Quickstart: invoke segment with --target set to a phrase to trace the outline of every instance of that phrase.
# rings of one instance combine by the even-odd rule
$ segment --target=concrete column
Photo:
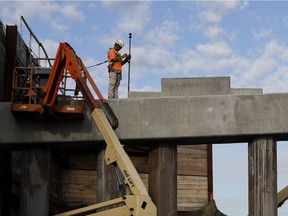
[[[22,150],[22,174],[21,189],[20,212],[20,216],[49,216],[49,183],[50,161],[51,156],[50,148],[46,147],[34,146],[25,146]]]
[[[150,147],[149,160],[149,179],[148,183],[149,193],[153,201],[157,207],[157,216],[177,216],[177,145],[170,144],[166,143],[161,143]]]
[[[109,165],[107,166],[104,158],[105,154],[106,144],[104,144],[99,147],[98,151],[97,162],[97,195],[96,197],[97,203],[113,199],[120,196],[118,188],[117,179],[114,170],[113,165]]]
[[[264,137],[260,138],[257,138],[248,143],[248,155],[249,159],[248,163],[249,171],[249,216],[277,216],[277,145],[276,141],[269,137]]]

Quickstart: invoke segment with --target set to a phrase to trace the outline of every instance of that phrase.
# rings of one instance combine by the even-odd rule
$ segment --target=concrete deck
[[[269,135],[277,140],[288,140],[288,94],[262,94],[262,89],[230,89],[230,77],[219,77],[215,78],[201,78],[163,79],[161,92],[139,93],[131,92],[128,99],[111,100],[109,103],[119,119],[119,128],[115,131],[122,142],[133,142],[159,140],[165,140],[175,142],[192,144],[207,143],[217,143],[248,142],[252,137]],[[10,103],[0,103],[0,146],[4,147],[8,145],[30,143],[55,143],[88,142],[103,141],[92,119],[88,111],[85,120],[81,121],[56,122],[40,122],[17,119],[10,113]]]

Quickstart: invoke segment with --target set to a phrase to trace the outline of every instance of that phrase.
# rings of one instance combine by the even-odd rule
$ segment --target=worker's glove
[[[122,66],[123,65],[126,63],[130,61],[131,57],[130,53],[129,55],[128,53],[127,56],[122,62]]]

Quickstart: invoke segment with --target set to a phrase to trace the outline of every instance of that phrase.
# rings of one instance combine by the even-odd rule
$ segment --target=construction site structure
[[[260,132],[257,130],[254,132],[254,136],[257,138],[251,139],[251,135],[245,135],[245,132],[247,131],[243,130],[239,133],[240,135],[234,136],[236,133],[229,135],[230,131],[234,132],[234,130],[228,130],[226,131],[227,134],[222,134],[225,128],[228,128],[226,125],[234,121],[230,121],[234,119],[231,119],[231,115],[233,117],[235,114],[244,109],[245,110],[247,102],[251,100],[247,100],[240,104],[242,109],[236,109],[234,112],[229,114],[230,108],[228,105],[233,103],[230,102],[230,97],[234,102],[236,101],[236,105],[238,100],[245,98],[247,99],[247,97],[254,99],[255,101],[252,101],[258,105],[259,101],[265,101],[265,99],[273,99],[275,96],[277,97],[277,95],[271,96],[270,95],[263,95],[263,97],[260,96],[243,95],[243,96],[232,96],[227,97],[227,96],[221,96],[216,98],[220,98],[221,106],[225,105],[226,108],[228,108],[228,112],[225,113],[226,118],[222,120],[228,119],[228,121],[225,121],[224,127],[222,128],[220,126],[218,128],[223,129],[223,131],[221,130],[220,133],[217,134],[218,130],[215,128],[211,130],[210,125],[205,125],[207,127],[207,131],[210,131],[207,138],[205,132],[202,138],[202,141],[199,142],[202,143],[206,140],[206,142],[211,143],[213,142],[219,143],[222,142],[232,141],[248,141],[249,140],[249,162],[251,160],[253,162],[249,163],[249,181],[251,183],[251,190],[249,191],[249,202],[251,205],[249,205],[249,211],[251,215],[256,215],[257,213],[256,210],[264,210],[265,212],[270,212],[271,214],[268,215],[276,215],[275,213],[274,202],[277,203],[274,198],[274,193],[276,188],[275,186],[276,179],[275,178],[275,140],[285,140],[286,138],[285,134],[283,134],[282,129],[285,129],[285,123],[282,124],[283,126],[282,128],[278,129],[278,131],[275,132],[272,130],[272,132],[269,133],[269,129],[265,131],[268,135],[266,137],[263,137],[260,129]],[[43,93],[45,95],[48,92],[47,89],[50,89],[43,86],[48,86],[47,83],[49,83],[48,80],[50,75],[48,76],[48,72],[44,72],[42,77],[39,76],[40,82],[37,83],[37,74],[41,74],[42,72],[36,72],[36,78],[31,79],[35,81],[30,81],[26,86],[20,85],[17,86],[16,83],[24,83],[23,80],[27,80],[25,78],[22,78],[26,76],[23,76],[22,72],[24,71],[21,68],[18,68],[19,76],[17,75],[20,82],[17,80],[15,81],[13,85],[15,89],[13,94],[13,97],[15,97],[12,102],[13,105],[9,109],[11,109],[14,115],[17,117],[16,119],[19,119],[19,117],[22,117],[22,114],[29,117],[34,117],[37,116],[40,117],[40,120],[44,119],[47,120],[48,115],[48,120],[52,119],[52,116],[54,119],[66,119],[67,117],[71,117],[78,119],[82,119],[85,114],[83,114],[84,110],[81,103],[85,100],[85,97],[80,96],[74,93],[78,92],[79,89],[80,94],[82,94],[80,89],[83,89],[80,82],[73,79],[73,82],[76,82],[78,84],[75,86],[75,88],[68,90],[67,89],[63,91],[66,91],[72,92],[72,95],[66,95],[65,93],[63,97],[63,92],[60,91],[61,93],[57,92],[56,97],[51,96],[54,95],[55,96],[55,92],[51,94],[44,101],[45,96],[43,96]],[[36,159],[36,162],[38,157],[38,162],[40,162],[44,156],[46,157],[48,156],[42,153],[39,154],[39,151],[35,148],[32,147],[32,151],[30,151],[27,142],[34,140],[29,137],[28,134],[31,135],[31,131],[28,131],[29,128],[31,129],[31,126],[33,125],[31,122],[27,121],[27,136],[22,138],[22,142],[17,141],[17,138],[11,139],[11,140],[15,140],[10,143],[10,135],[9,136],[3,136],[3,133],[1,134],[1,140],[3,140],[1,144],[2,151],[0,156],[1,161],[8,162],[12,160],[8,158],[6,152],[3,151],[3,148],[7,148],[8,144],[10,149],[12,146],[11,144],[15,144],[15,142],[19,142],[18,145],[13,145],[14,148],[17,146],[21,145],[21,154],[23,159],[22,162],[25,162],[23,165],[19,166],[20,167],[22,166],[22,180],[17,182],[21,182],[22,186],[20,186],[22,192],[24,192],[22,195],[24,198],[29,198],[21,202],[27,205],[22,205],[21,209],[23,215],[33,215],[31,214],[33,209],[37,209],[37,206],[31,206],[30,210],[27,209],[30,204],[26,201],[33,200],[32,197],[25,193],[29,191],[32,191],[34,193],[37,191],[39,192],[39,189],[31,187],[31,179],[30,180],[27,177],[34,177],[32,180],[35,181],[37,175],[37,172],[30,172],[29,166],[36,164],[32,162]],[[211,185],[211,177],[210,180],[208,180],[208,184],[207,184],[207,173],[211,173],[211,165],[209,169],[209,164],[208,169],[203,167],[197,171],[199,173],[199,178],[197,186],[201,186],[201,183],[203,183],[203,188],[201,187],[201,191],[205,192],[202,195],[204,201],[199,205],[196,208],[200,209],[206,206],[206,208],[197,212],[187,212],[192,209],[190,203],[189,210],[182,213],[183,215],[208,215],[206,210],[211,208],[215,210],[215,203],[212,205],[210,201],[208,202],[208,194],[213,195],[210,193],[213,191],[213,187]],[[151,190],[153,196],[152,199],[156,200],[156,206],[162,206],[161,208],[158,209],[158,214],[161,215],[167,215],[165,214],[165,209],[172,210],[175,209],[175,203],[173,198],[173,206],[167,206],[167,208],[163,208],[163,203],[169,203],[167,201],[171,201],[171,196],[167,197],[167,200],[165,196],[163,196],[167,191],[163,191],[162,186],[166,186],[165,183],[168,185],[172,185],[170,182],[172,182],[171,179],[169,179],[170,182],[168,184],[165,182],[165,178],[157,177],[162,175],[162,177],[165,176],[163,173],[160,175],[160,172],[156,177],[155,172],[153,170],[156,171],[152,166],[152,174],[150,169],[149,177],[158,180],[162,180],[162,186],[161,187],[155,188],[156,184],[153,185],[149,184],[149,190]],[[175,170],[175,166],[176,164],[170,163],[175,160],[170,160],[174,158],[175,159],[175,154],[172,153],[175,152],[175,148],[173,148],[173,151],[167,151],[168,148],[172,150],[172,145],[169,146],[164,144],[160,146],[160,148],[156,148],[154,146],[150,149],[149,158],[151,157],[153,162],[157,161],[157,157],[159,158],[159,164],[154,164],[155,169],[156,168],[164,168],[161,170],[166,172],[167,170],[164,170],[166,168],[165,165],[167,166],[169,161],[169,165],[171,165],[171,169],[167,171]],[[269,182],[269,185],[264,186],[270,189],[273,189],[273,191],[269,190],[269,200],[273,201],[273,205],[271,204],[272,202],[266,203],[267,205],[263,206],[263,202],[265,203],[265,200],[259,199],[261,197],[261,193],[258,194],[257,191],[259,191],[258,183],[261,183],[259,181]],[[23,135],[22,131],[19,132],[19,129],[21,128],[25,130],[24,126],[26,121],[17,120],[15,122],[13,121],[11,125],[11,122],[7,122],[7,128],[12,128],[14,132],[18,131],[17,133]],[[258,169],[258,165],[265,164],[267,160],[265,158],[270,158],[269,162],[272,161],[273,163],[270,163],[266,165],[269,165],[269,167],[265,166],[268,172],[268,170],[271,175],[267,176],[267,178],[271,178],[270,180],[274,181],[268,181],[268,179],[259,179],[258,176],[261,177],[261,170]],[[199,152],[202,152],[202,150],[206,151],[206,149],[210,149],[206,145],[200,145],[199,146],[195,145],[189,146],[186,142],[185,147],[182,151],[178,151],[180,154],[193,148],[197,151],[199,156]],[[49,199],[51,199],[49,202],[52,202],[55,204],[56,197],[58,194],[55,193],[56,191],[55,188],[57,181],[54,181],[56,176],[55,175],[51,176],[52,177],[52,183],[51,187],[48,187],[52,189],[52,193],[48,195]],[[111,115],[100,115],[105,119],[108,117],[109,123],[106,121],[104,125],[109,125],[109,127],[115,127],[117,124],[114,123],[119,121],[115,121],[116,119]],[[45,124],[42,123],[38,124],[40,130],[42,131],[44,129],[49,130],[49,132],[46,135],[48,139],[45,139],[45,142],[48,142],[46,140],[50,140],[51,141],[55,139],[50,140],[50,137],[53,137],[49,135],[49,132],[55,133],[55,130],[51,129],[51,123],[50,126],[45,127]],[[166,98],[160,98],[161,101],[164,101],[164,106],[168,100],[168,104],[175,104],[175,102],[181,102],[182,100],[181,98],[178,98],[179,97],[167,99]],[[190,96],[189,98],[185,98],[185,104],[189,105],[189,107],[200,108],[191,104],[195,104],[195,100],[197,103],[198,97],[192,98]],[[278,194],[278,206],[281,204],[287,199],[287,192],[281,193]],[[245,117],[239,120],[237,125],[239,125],[239,122],[247,121],[253,125],[253,121],[251,122],[251,119],[254,119],[253,116],[250,116],[250,114],[246,112]],[[1,178],[1,180],[6,179],[5,174],[6,172],[2,172],[6,169],[9,171],[9,166],[5,165],[5,163],[1,163],[1,176],[5,178]],[[177,194],[182,195],[180,191],[186,190],[185,196],[187,197],[188,191],[192,191],[192,190],[187,190],[187,188],[191,189],[193,187],[192,184],[189,187],[181,188],[181,184],[179,188],[177,188],[178,191]],[[257,113],[254,112],[255,115],[259,117],[258,115],[261,115],[265,110],[273,111],[273,108],[275,106],[270,107],[266,109],[262,109]],[[127,119],[127,122],[123,121],[123,114],[125,112],[121,111],[121,109],[117,108],[120,111],[120,116],[122,116],[122,122],[125,124],[135,125],[135,124],[131,124],[131,121]],[[126,136],[129,137],[129,133],[124,133],[127,134],[123,136],[123,127],[117,132],[120,133],[122,139],[127,140]],[[150,104],[151,108],[155,108],[155,104],[151,103],[158,100],[149,99],[143,101],[146,101],[147,103]],[[100,110],[106,111],[105,110],[105,100],[104,100],[104,105],[102,103],[101,98],[100,101],[95,102],[97,103],[97,106],[104,106]],[[280,107],[285,107],[282,103],[282,99],[285,98],[285,95],[281,95],[278,102]],[[267,149],[267,151],[263,151],[267,153],[267,157],[259,154],[261,151],[259,151],[259,146],[261,149]],[[70,202],[72,207],[71,197],[61,197],[60,199],[66,200],[66,203]],[[184,205],[188,206],[187,203],[183,202],[184,199],[187,200],[187,198],[183,197],[182,202],[184,205],[180,206],[179,208],[179,201],[178,201],[178,209],[181,209],[181,206],[183,210]],[[9,203],[10,199],[3,199],[3,197],[6,197],[2,195],[0,199],[2,203]],[[155,196],[157,192],[154,191],[161,190],[161,193],[163,193],[161,197],[162,200],[159,199],[159,197]],[[207,101],[207,100],[211,102],[213,100],[213,97],[203,97],[201,100]],[[144,182],[147,188],[147,175],[140,175],[142,179],[144,176]],[[63,77],[69,79],[71,75],[70,72],[67,74],[63,72]],[[132,100],[132,106],[140,102],[140,105],[142,100]],[[30,106],[31,105],[45,102],[45,106]],[[43,194],[45,198],[47,196],[47,191],[44,193],[35,194],[35,195],[41,195],[41,199],[43,198]],[[178,176],[178,184],[179,182],[187,182],[187,178],[179,179],[179,176]],[[156,93],[159,96],[167,96],[167,92]],[[136,164],[137,169],[142,165],[142,170],[144,166],[143,161],[142,164],[140,165],[141,162],[138,161],[138,164]],[[9,194],[9,192],[5,188],[1,187],[1,191],[4,191],[5,193],[0,194]],[[213,112],[210,112],[211,116],[210,117],[216,121],[218,118],[213,115]],[[176,182],[177,180],[174,179],[175,173],[170,172],[170,175],[166,175],[167,176],[173,176],[173,181]],[[80,163],[73,163],[71,166],[74,171],[75,169],[75,165],[78,166]],[[201,122],[195,122],[199,128],[203,128]],[[163,118],[161,117],[158,119],[161,126],[163,124]],[[84,77],[84,80],[89,79],[85,78],[85,76],[82,69],[80,69],[82,75],[80,77]],[[206,80],[213,80],[215,82],[215,80],[228,80],[224,78],[225,79],[217,78],[217,79],[206,79]],[[194,141],[199,141],[199,138],[196,138],[189,139],[191,143],[191,140],[195,143]],[[3,104],[3,113],[6,113],[6,104]],[[170,187],[173,191],[173,193],[169,192],[169,195],[174,194],[176,188]],[[19,110],[19,106],[15,104],[23,104],[21,106],[24,105],[22,108],[22,111]],[[174,86],[181,79],[173,80]],[[114,105],[117,105],[118,108],[118,103],[123,105],[123,101],[118,101]],[[95,182],[95,178],[91,172],[92,175],[89,178]],[[163,105],[159,104],[159,107],[161,107],[163,111],[166,113],[167,110],[163,109]],[[167,153],[162,155],[166,157],[158,157],[161,156],[159,153],[161,149],[162,153]],[[83,161],[89,161],[89,158],[85,158],[85,156],[82,157]],[[199,134],[197,127],[195,131],[195,127],[190,128],[194,128],[195,134]],[[179,118],[181,119],[175,121],[175,123],[181,121],[182,118],[179,113]],[[37,65],[36,70],[33,69],[32,70],[28,69],[25,69],[29,73],[28,71],[37,71]],[[34,138],[35,140],[41,140],[41,139],[37,139],[40,137],[36,136],[36,133]],[[195,210],[195,200],[191,202]],[[12,119],[8,116],[3,117],[4,120],[6,119]],[[189,156],[194,154],[190,154],[188,152],[185,152],[186,157],[189,154]],[[186,162],[186,167],[188,167],[189,160],[184,161]],[[61,214],[59,211],[59,206],[57,210],[52,210],[53,213],[58,211]],[[82,65],[81,60],[75,64]],[[45,76],[46,76],[47,83],[44,84],[43,80],[45,80]],[[187,113],[188,109],[182,110],[184,113]],[[56,156],[57,160],[59,162],[59,158],[64,158],[62,157]],[[15,175],[11,183],[16,181]],[[79,107],[79,109],[74,109],[74,105]],[[196,178],[193,178],[193,180],[189,178],[189,181],[191,180],[195,182]],[[219,211],[212,211],[216,215],[216,212],[218,215]],[[175,86],[166,90],[171,91]],[[131,132],[135,130],[135,127],[130,129]],[[59,84],[60,87],[64,83],[62,81]],[[174,95],[175,91],[170,92],[171,95]],[[41,177],[45,176],[45,173],[41,173]],[[260,158],[261,160],[254,161],[254,159]],[[64,142],[66,140],[66,137],[62,137]],[[43,171],[49,169],[48,165]],[[89,105],[88,106],[90,110],[90,107],[93,107],[94,105]],[[147,149],[143,148],[140,149],[141,152],[144,149],[147,151]],[[204,80],[201,80],[201,86],[202,86]],[[161,137],[162,134],[158,134],[157,137]],[[66,195],[70,193],[64,190]],[[267,206],[265,210],[260,208]],[[275,138],[271,139],[269,136],[273,136]],[[144,130],[151,134],[151,131]],[[87,166],[83,166],[82,168],[86,169]],[[90,173],[89,170],[86,170],[86,173]],[[250,170],[257,171],[257,172],[250,172]],[[7,209],[7,206],[3,204],[2,205]],[[46,212],[51,211],[45,208]],[[217,106],[215,106],[215,110],[218,110]],[[218,115],[220,114],[221,117],[221,112],[218,111]],[[175,133],[171,132],[171,137]],[[251,181],[256,179],[259,180],[258,182],[257,181]],[[101,187],[97,187],[97,190],[101,189]],[[40,204],[41,202],[31,202]],[[97,178],[102,176],[101,175],[97,175]],[[15,65],[11,63],[10,68],[12,64],[14,68]],[[202,107],[203,104],[197,104]],[[237,127],[228,127],[233,129]],[[65,133],[61,132],[61,135],[64,135]],[[13,193],[17,194],[17,191],[14,191]],[[193,93],[197,94],[197,92],[193,91]],[[143,111],[146,111],[142,109],[142,107],[139,107]],[[71,180],[69,178],[66,178],[66,180]],[[196,191],[200,191],[200,187]],[[227,94],[227,91],[222,95]],[[81,102],[80,107],[78,102]],[[30,105],[25,107],[25,104]],[[277,120],[277,123],[282,120]],[[152,133],[152,138],[155,133]],[[67,148],[72,148],[72,145]],[[28,187],[23,190],[23,187]],[[45,168],[40,165],[37,166],[41,166],[41,168]],[[76,172],[74,172],[74,175],[76,174],[78,179]],[[262,203],[258,203],[260,201],[263,201]],[[67,43],[66,45],[71,48]],[[215,103],[218,104],[219,100]],[[88,137],[87,141],[91,138]],[[60,173],[63,175],[65,172]],[[174,216],[176,211],[173,212]],[[215,94],[215,92],[212,93],[212,95]],[[149,116],[147,116],[147,119],[149,119]],[[87,122],[87,119],[83,121]],[[246,126],[246,129],[250,127]],[[93,155],[92,151],[90,155]],[[63,163],[63,160],[61,160],[61,163]],[[4,185],[10,185],[5,183]],[[191,194],[189,194],[189,197],[191,197]],[[162,200],[165,200],[165,202],[162,202]],[[10,215],[10,214],[4,214],[4,215]],[[192,82],[197,84],[197,82]],[[55,86],[51,88],[54,89]],[[42,94],[37,94],[42,92]],[[204,105],[204,110],[206,106]],[[92,117],[94,122],[94,117]],[[257,129],[257,127],[252,127]],[[212,153],[211,150],[209,154]],[[270,167],[271,164],[272,164],[273,166]],[[25,165],[30,165],[25,167]],[[120,193],[120,198],[122,197]],[[209,204],[206,206],[207,202]],[[221,91],[223,88],[220,88]],[[272,114],[273,118],[275,117]],[[99,138],[96,138],[97,141]],[[77,157],[74,158],[74,161]],[[77,185],[74,183],[74,186]],[[32,68],[28,66],[28,68]],[[11,94],[12,88],[10,92]],[[220,92],[220,94],[224,92]],[[145,97],[145,95],[141,95]],[[108,114],[110,111],[108,110]],[[267,116],[267,112],[265,116]],[[152,125],[152,129],[154,124]],[[16,125],[16,127],[12,125]],[[59,129],[59,127],[55,127]],[[242,136],[242,132],[244,135]],[[57,138],[57,134],[55,134]],[[160,159],[164,161],[164,163]],[[207,159],[205,163],[207,163]],[[64,165],[64,167],[68,165]],[[210,174],[208,176],[209,179]],[[168,179],[166,178],[168,183]],[[78,181],[77,183],[81,183]],[[105,184],[105,182],[101,182]],[[270,184],[270,182],[274,184]],[[85,203],[89,203],[90,201]],[[95,207],[99,207],[99,205]],[[31,82],[33,83],[30,85]],[[95,134],[94,132],[91,133]],[[219,134],[222,136],[220,137]],[[80,204],[81,202],[78,201]],[[104,213],[105,211],[101,212]],[[170,87],[173,85],[170,85]],[[5,99],[7,101],[9,100]],[[210,103],[208,103],[208,106]],[[184,107],[187,107],[186,105]],[[93,111],[91,110],[93,114]],[[204,115],[207,113],[204,113]],[[228,113],[229,115],[226,115]],[[153,117],[152,115],[150,117]],[[49,118],[49,115],[51,118]],[[185,119],[183,121],[185,122]],[[151,120],[148,120],[148,122]],[[75,126],[75,124],[72,123]],[[258,135],[258,137],[255,136]],[[196,139],[193,141],[193,139]],[[164,148],[161,148],[161,146]],[[86,156],[89,154],[86,154]],[[30,159],[33,159],[30,161]],[[206,183],[203,183],[205,181]],[[46,184],[47,182],[44,182]],[[71,192],[70,195],[72,195]],[[79,198],[79,201],[81,198]],[[110,204],[106,203],[107,204],[110,205]],[[70,212],[72,214],[73,212]],[[42,84],[41,79],[42,79]],[[67,139],[68,140],[71,138]],[[98,182],[99,180],[97,179]]]
[[[30,116],[38,118],[45,117],[52,118],[56,116],[57,118],[74,116],[75,115],[82,115],[84,107],[76,104],[78,98],[67,96],[67,79],[72,78],[76,83],[76,88],[73,95],[83,94],[83,100],[89,107],[92,116],[97,126],[107,145],[105,156],[105,160],[108,165],[110,164],[114,167],[119,185],[121,197],[113,200],[75,210],[61,214],[57,214],[58,216],[73,215],[84,213],[91,215],[100,215],[157,216],[156,208],[148,194],[147,190],[131,161],[124,150],[113,129],[117,128],[118,122],[116,117],[106,100],[104,99],[82,61],[76,54],[72,47],[67,43],[60,43],[52,68],[46,83],[42,83],[41,74],[47,74],[39,72],[42,69],[35,68],[33,62],[30,68],[16,67],[14,74],[13,91],[13,101],[11,105],[11,112],[18,117],[26,116]],[[87,81],[93,88],[99,99],[97,102],[93,95],[88,86]],[[109,207],[116,205],[116,207],[100,211],[98,210]],[[104,114],[103,110],[107,111],[107,115]],[[111,123],[106,119],[111,119]],[[93,214],[90,211],[95,211]]]
[[[31,47],[27,48],[21,37],[17,31],[17,26],[6,26],[6,45],[3,43],[6,49],[5,66],[5,95],[2,101],[11,101],[11,111],[16,118],[29,124],[34,122],[39,125],[46,124],[50,125],[62,123],[66,121],[73,123],[74,122],[82,124],[84,118],[87,118],[87,104],[85,98],[80,89],[81,85],[80,81],[74,80],[69,71],[63,69],[62,80],[58,80],[51,82],[52,78],[51,72],[59,62],[53,64],[54,58],[34,56],[35,52],[31,52]],[[98,163],[95,159],[95,150],[87,150],[87,153],[73,150],[74,146],[68,151],[60,148],[60,152],[53,153],[54,162],[50,161],[51,171],[51,185],[49,195],[49,213],[54,214],[66,210],[77,208],[95,203],[96,198],[101,202],[107,200],[107,198],[101,199],[98,191],[100,188],[95,189],[88,178],[90,175],[93,163]],[[172,193],[177,191],[177,213],[199,210],[207,205],[209,194],[212,194],[212,176],[211,157],[212,151],[211,145],[178,145],[178,163],[177,161],[178,176],[175,180],[175,186]],[[11,187],[13,194],[13,202],[18,204],[20,196],[21,185],[25,185],[27,181],[21,182],[21,177],[23,180],[23,175],[21,165],[21,158],[25,157],[25,151],[18,147],[11,152],[10,157],[4,157],[6,162],[1,164],[11,163],[13,169],[7,172],[12,172],[13,180],[9,183],[10,187],[3,187],[8,190],[2,194],[8,194]],[[136,147],[129,145],[125,145],[124,147],[145,184],[148,189],[148,158],[149,146],[141,144]],[[114,129],[118,126],[118,121],[107,102],[103,97],[98,95],[99,99],[96,102],[104,112],[109,122]],[[5,205],[3,209],[4,215],[9,215],[9,205]],[[61,170],[64,164],[71,166],[71,170]],[[95,176],[90,176],[91,180],[102,176],[93,171]],[[85,77],[82,71],[85,82],[89,79],[87,74]],[[66,44],[72,53],[75,52],[68,44]],[[83,65],[81,58],[77,64]],[[93,103],[89,103],[88,107],[94,107]],[[80,157],[76,165],[73,161]],[[17,211],[17,205],[11,208]],[[90,193],[95,193],[92,200]],[[78,186],[80,190],[71,189]],[[165,212],[167,208],[162,208],[163,214]],[[37,38],[34,39],[41,45]],[[71,157],[67,162],[67,156]],[[7,199],[5,203],[11,203]],[[118,190],[116,194],[121,195]],[[25,214],[23,208],[21,213]],[[29,200],[25,197],[25,202]],[[153,191],[152,186],[149,190]],[[31,204],[26,203],[27,207]],[[88,164],[84,167],[82,164]],[[34,33],[30,33],[35,37]],[[60,82],[57,84],[52,82]],[[73,122],[69,121],[73,118]],[[89,183],[86,183],[86,178]]]

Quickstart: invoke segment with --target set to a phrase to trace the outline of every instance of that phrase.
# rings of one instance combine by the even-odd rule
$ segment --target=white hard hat
[[[124,41],[122,40],[117,40],[115,43],[119,45],[121,47],[125,46],[124,45]]]

